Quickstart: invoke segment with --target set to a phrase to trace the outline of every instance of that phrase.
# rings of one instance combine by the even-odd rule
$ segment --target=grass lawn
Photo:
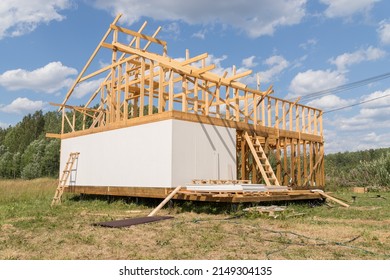
[[[264,214],[249,214],[241,210],[244,206],[233,207],[221,204],[178,202],[161,210],[160,215],[173,215],[173,219],[126,228],[116,229],[91,226],[96,222],[145,216],[158,204],[158,200],[138,201],[127,199],[109,199],[105,197],[88,197],[82,198],[78,195],[66,194],[63,204],[51,209],[50,205],[57,183],[54,179],[43,178],[30,181],[18,180],[0,180],[0,259],[179,259],[366,259],[390,259],[390,192],[355,194],[344,189],[333,194],[347,201],[352,207],[344,208],[334,204],[294,203],[283,204],[288,208],[275,218]],[[352,195],[356,195],[356,201],[352,203]]]

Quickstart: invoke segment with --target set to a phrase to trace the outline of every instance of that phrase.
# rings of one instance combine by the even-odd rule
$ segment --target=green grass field
[[[51,209],[50,204],[57,184],[57,180],[44,178],[29,181],[19,180],[0,180],[0,259],[178,259],[372,259],[390,259],[390,192],[355,194],[345,189],[334,194],[350,203],[351,207],[344,208],[334,204],[294,203],[282,204],[288,208],[275,218],[264,214],[242,212],[243,204],[238,206],[176,202],[160,211],[159,215],[173,215],[174,219],[119,229],[96,227],[91,223],[127,218],[145,216],[158,204],[158,200],[141,200],[137,203],[129,199],[109,199],[105,197],[82,197],[66,193],[63,204]],[[352,195],[356,195],[356,201],[352,203]]]

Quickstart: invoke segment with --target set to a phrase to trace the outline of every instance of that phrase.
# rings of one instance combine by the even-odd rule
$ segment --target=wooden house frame
[[[137,32],[117,25],[120,15],[114,20],[61,103],[56,105],[62,114],[62,127],[61,134],[48,134],[48,137],[60,138],[62,142],[61,151],[61,172],[64,168],[69,152],[80,152],[80,158],[89,156],[78,149],[78,141],[92,135],[102,135],[109,132],[118,133],[126,128],[145,127],[152,124],[160,126],[171,120],[174,126],[179,123],[185,125],[195,124],[215,136],[222,147],[232,149],[231,145],[224,142],[227,137],[232,137],[234,159],[228,163],[236,165],[213,178],[191,178],[190,183],[200,187],[183,189],[174,197],[181,199],[236,202],[319,198],[318,194],[309,189],[323,189],[325,184],[322,110],[274,97],[272,86],[265,90],[253,89],[240,82],[240,78],[250,75],[253,71],[236,72],[234,66],[230,77],[226,71],[222,76],[212,72],[216,65],[206,63],[207,53],[191,57],[187,49],[184,59],[175,59],[168,56],[167,42],[157,38],[160,28],[151,35],[144,34],[145,22]],[[109,177],[101,186],[73,184],[71,177],[68,184],[69,191],[81,193],[119,195],[141,197],[163,197],[176,186],[171,185],[156,186],[152,184],[147,187],[140,185],[111,183]],[[99,88],[92,92],[88,101],[84,106],[69,105],[70,98],[79,85],[104,74],[105,76]],[[87,73],[98,51],[107,49],[112,53],[110,65]],[[232,186],[245,183],[260,184],[270,187],[265,191],[253,191],[249,192],[221,187],[202,190],[203,185]],[[115,166],[117,157],[121,155],[120,151],[100,164],[102,168],[94,172],[101,173],[108,166]],[[153,150],[154,144],[159,142],[159,135],[150,135],[154,139],[143,148]],[[96,149],[96,154],[111,152],[106,150],[107,140]],[[132,38],[129,44],[124,44],[119,38]],[[219,161],[226,161],[221,155],[217,155]],[[131,152],[122,152],[125,158]],[[146,170],[146,176],[155,176]],[[119,176],[114,172],[106,176]],[[194,146],[188,145],[187,149],[191,150]],[[229,130],[225,136],[223,129]],[[185,154],[181,160],[186,161]],[[151,163],[156,160],[150,157]],[[124,149],[128,144],[123,143]]]

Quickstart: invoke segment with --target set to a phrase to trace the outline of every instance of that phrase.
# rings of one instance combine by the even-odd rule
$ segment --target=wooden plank
[[[272,127],[272,104],[271,104],[272,102],[270,97],[265,98],[267,99],[267,110],[268,116],[267,114],[268,122],[268,126],[271,127]]]
[[[169,93],[168,106],[168,110],[171,111],[173,110],[174,88],[174,83],[173,79],[174,73],[171,68],[169,75]]]
[[[296,147],[297,149],[297,185],[300,186],[301,186],[301,181],[302,177],[301,179],[302,174],[301,173],[301,156],[300,147],[301,145],[299,140],[298,139]]]
[[[62,139],[61,138],[61,134],[51,133],[47,133],[46,132],[45,137],[50,138]]]
[[[111,24],[110,27],[112,30],[116,30],[129,35],[155,43],[165,46],[167,45],[167,42],[141,33],[139,33],[129,29],[115,25],[116,24]]]
[[[195,98],[194,105],[194,111],[197,115],[198,111],[198,100],[199,96],[198,87],[198,78],[195,78],[194,83],[194,100]]]
[[[287,139],[285,136],[283,139],[283,164],[284,172],[283,181],[283,185],[288,185],[288,173],[287,175],[288,167],[287,169],[288,164],[287,159],[288,161],[287,146]]]
[[[333,197],[328,194],[327,194],[321,190],[312,190],[312,192],[317,192],[322,196],[325,198],[326,198],[339,204],[342,206],[346,207],[347,208],[351,206],[345,203],[340,200]]]
[[[280,138],[277,138],[276,141],[276,158],[277,162],[276,171],[276,176],[279,182],[282,182],[281,173],[281,151],[280,142]]]
[[[253,93],[252,97],[253,111],[253,123],[255,127],[258,125],[258,108],[257,99],[256,101],[257,97],[257,95],[256,97]]]
[[[284,129],[285,131],[286,127],[286,113],[285,106],[286,104],[283,100],[282,105],[282,129]]]
[[[155,208],[148,216],[149,217],[155,216],[160,209],[161,211],[161,209],[167,202],[171,200],[176,193],[182,188],[182,186],[178,186]]]
[[[188,110],[188,104],[187,100],[188,90],[188,82],[186,78],[186,75],[183,75],[182,80],[182,88],[183,92],[182,97],[182,112],[187,112]]]
[[[129,95],[129,75],[126,73],[128,73],[129,65],[127,62],[125,65],[125,86],[124,99],[123,104],[124,108],[123,113],[124,111],[124,118],[126,121],[129,117],[128,107],[129,107],[128,99]]]
[[[252,74],[253,71],[252,70],[248,70],[246,71],[245,71],[241,73],[239,73],[227,78],[227,80],[233,81],[243,77],[245,77],[251,74]]]
[[[78,131],[64,134],[64,139],[84,135],[121,128],[142,124],[144,124],[169,119],[175,119],[199,123],[209,124],[224,127],[228,127],[240,130],[249,131],[255,131],[257,135],[266,137],[267,136],[273,136],[274,138],[281,137],[281,138],[285,137],[299,139],[309,141],[318,142],[322,142],[322,137],[308,134],[300,134],[296,132],[292,132],[280,130],[273,128],[266,127],[258,125],[255,129],[254,125],[242,122],[238,122],[230,120],[221,119],[209,116],[198,115],[190,113],[186,113],[177,111],[168,112],[163,112],[150,116],[145,116],[141,119],[131,119],[109,124],[103,127],[92,128],[84,131]]]
[[[303,176],[304,180],[307,180],[307,167],[308,169],[307,162],[307,152],[306,147],[307,149],[307,145],[306,141],[303,141]]]
[[[182,190],[177,193],[172,199],[180,199],[198,201],[229,202],[237,203],[242,202],[255,202],[278,201],[301,200],[317,199],[321,198],[321,194],[312,192],[300,190],[301,191],[276,192],[272,192],[265,194],[255,195],[255,194],[247,196],[247,195],[234,194],[228,197],[215,197],[211,194],[198,193],[193,193]],[[165,198],[168,192],[172,191],[172,188],[154,187],[110,187],[106,186],[102,187],[86,186],[71,186],[65,189],[67,192],[87,194],[103,195],[124,196],[136,197]]]
[[[163,85],[165,78],[165,72],[162,66],[160,66],[159,69],[159,84],[158,101],[158,113],[162,113],[163,111],[164,105],[163,107],[164,89]]]
[[[296,164],[296,151],[295,139],[291,138],[290,141],[290,177],[292,179],[292,183],[295,184],[296,184],[296,178],[295,174]]]
[[[325,186],[326,182],[325,181],[325,167],[324,160],[325,162],[324,152],[325,154],[324,149],[324,145],[322,142],[320,145],[321,148],[320,151],[322,157],[321,164],[321,186]]]
[[[300,108],[299,105],[295,105],[295,131],[299,132],[301,131],[300,128],[300,111],[299,113]]]
[[[186,60],[182,62],[181,61],[181,65],[185,66],[198,61],[204,59],[208,57],[208,53],[204,53],[202,54],[192,58],[186,58]]]
[[[139,115],[140,117],[144,116],[145,96],[145,58],[142,57],[141,59],[141,63],[140,82],[140,98]]]
[[[275,128],[279,129],[279,122],[280,124],[279,115],[279,102],[280,102],[279,100],[275,100],[275,107],[274,105],[275,111]]]
[[[153,34],[152,37],[153,38],[155,38],[161,30],[162,28],[160,25]],[[153,41],[148,40],[148,41],[144,48],[142,49],[145,50],[149,47],[152,42]],[[138,31],[138,33],[140,33],[143,31]],[[129,44],[130,47],[133,44]]]
[[[152,60],[150,60],[149,71],[149,92],[148,109],[148,115],[152,115],[153,113],[153,103],[154,89],[154,85],[153,76],[154,78],[153,72],[154,68],[154,64]]]

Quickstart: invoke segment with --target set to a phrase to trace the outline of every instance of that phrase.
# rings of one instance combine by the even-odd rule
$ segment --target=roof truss
[[[120,15],[118,15],[111,24],[72,86],[69,90],[61,104],[55,104],[63,114],[63,124],[62,133],[91,129],[101,127],[139,117],[171,111],[177,111],[250,124],[259,125],[320,135],[323,130],[318,128],[322,114],[320,110],[270,96],[273,92],[272,86],[264,91],[250,88],[238,80],[252,74],[250,70],[238,74],[233,66],[230,77],[226,71],[221,76],[211,71],[216,68],[214,64],[207,65],[207,52],[191,58],[187,49],[184,60],[170,58],[167,53],[167,42],[156,37],[162,28],[160,27],[151,35],[143,34],[147,21],[136,32],[117,25]],[[85,106],[73,106],[68,104],[72,95],[81,84],[95,79],[105,74],[99,87],[91,95]],[[111,51],[111,64],[94,70],[89,69],[98,52],[104,49]],[[83,121],[82,127],[76,127],[75,120],[81,114]],[[131,41],[127,44],[121,42],[120,38],[131,36]],[[148,51],[152,45],[154,51]]]

